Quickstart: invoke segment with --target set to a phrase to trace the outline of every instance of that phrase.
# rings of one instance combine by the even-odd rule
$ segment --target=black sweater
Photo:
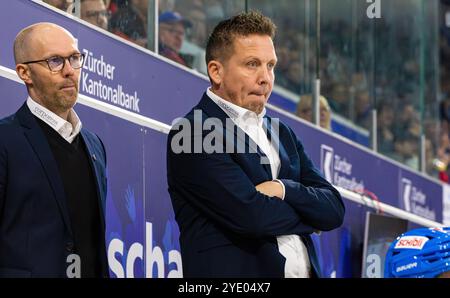
[[[104,248],[104,236],[101,226],[100,209],[95,178],[86,146],[79,133],[72,143],[68,142],[53,129],[40,119],[36,118],[41,126],[48,141],[59,170],[64,187],[74,241],[74,247],[73,252],[79,256],[81,261],[81,277],[102,277],[101,253]]]

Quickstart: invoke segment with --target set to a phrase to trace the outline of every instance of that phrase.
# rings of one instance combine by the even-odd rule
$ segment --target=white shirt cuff
[[[285,187],[282,181],[278,179],[274,179],[273,181],[275,181],[281,184],[282,188],[282,195],[281,200],[282,198],[284,201],[285,196]]]

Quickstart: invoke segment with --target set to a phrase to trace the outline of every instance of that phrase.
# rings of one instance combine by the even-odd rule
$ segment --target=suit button
[[[73,242],[69,242],[67,243],[66,244],[66,251],[69,252],[73,252],[74,245]]]

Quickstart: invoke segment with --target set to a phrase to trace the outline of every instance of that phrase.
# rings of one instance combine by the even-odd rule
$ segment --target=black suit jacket
[[[272,180],[270,165],[260,163],[263,154],[259,148],[250,151],[251,144],[248,137],[239,128],[229,131],[218,129],[223,141],[218,141],[218,147],[222,146],[224,153],[179,153],[172,150],[172,143],[195,147],[193,143],[205,140],[211,131],[192,133],[194,126],[204,125],[208,121],[210,127],[214,123],[225,128],[227,115],[205,94],[198,105],[174,126],[168,137],[167,160],[167,170],[169,190],[177,222],[180,228],[180,242],[184,277],[284,277],[285,258],[279,252],[276,236],[294,234],[298,234],[306,245],[312,266],[313,276],[319,276],[319,266],[310,235],[317,230],[327,231],[338,227],[342,224],[345,210],[339,192],[328,183],[315,168],[305,152],[301,143],[290,128],[280,123],[278,133],[269,129],[269,137],[279,145],[281,167],[278,177],[285,185],[285,199],[271,198],[255,190],[255,186],[265,181]],[[225,153],[226,145],[233,139],[235,152],[240,144],[246,148],[245,153]],[[190,131],[192,136],[181,141],[180,136]],[[194,119],[194,110],[202,119]],[[266,117],[266,122],[275,122],[270,117]]]
[[[66,277],[66,270],[68,265],[67,256],[73,253],[74,243],[63,183],[58,170],[57,165],[47,140],[41,128],[25,103],[15,114],[0,121],[0,277]],[[104,217],[106,193],[106,157],[103,145],[98,137],[83,128],[81,134],[88,150],[89,159],[96,178],[97,192],[99,199],[102,237],[104,237],[105,225]],[[102,263],[103,276],[107,276],[109,272],[107,263],[105,247],[99,247]]]

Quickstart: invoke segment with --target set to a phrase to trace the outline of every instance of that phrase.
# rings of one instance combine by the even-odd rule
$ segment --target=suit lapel
[[[270,161],[263,151],[262,152],[258,146],[258,153],[260,157],[260,162],[262,166],[266,172],[268,176],[270,179],[274,179],[275,178],[272,172],[271,166],[270,165]]]
[[[17,113],[19,121],[24,128],[24,134],[37,156],[46,175],[63,218],[63,220],[70,234],[72,233],[65,193],[63,185],[57,165],[52,153],[51,149],[45,136],[36,120],[25,104],[24,104]]]
[[[288,155],[286,150],[284,146],[279,137],[280,133],[280,126],[279,119],[274,119],[269,117],[265,117],[263,124],[267,133],[268,137],[271,142],[275,147],[279,154],[280,162],[280,170],[277,178],[287,178],[288,176],[289,168],[290,164]]]
[[[92,143],[91,144],[91,140],[84,129],[81,130],[81,135],[86,146],[87,150],[88,157],[91,167],[94,171],[94,175],[96,179],[96,184],[97,194],[101,209],[101,220],[103,225],[105,224],[105,220],[104,216],[105,212],[105,201],[104,197],[101,192],[101,183],[100,179],[101,175],[100,174],[101,172],[99,168],[101,166],[97,160],[97,159],[102,157],[95,154],[95,150]]]

